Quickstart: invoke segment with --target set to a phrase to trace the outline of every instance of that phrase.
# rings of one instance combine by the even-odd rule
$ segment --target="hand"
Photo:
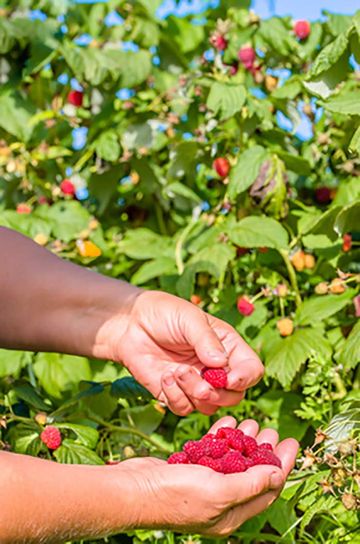
[[[255,353],[229,324],[204,312],[196,306],[180,298],[162,292],[146,291],[137,295],[130,311],[125,329],[119,326],[116,316],[110,320],[102,330],[102,343],[110,346],[110,357],[116,361],[122,361],[136,379],[150,391],[159,400],[165,403],[176,415],[187,415],[195,409],[210,416],[221,406],[234,406],[242,400],[245,390],[259,381],[263,374],[263,366]],[[228,389],[215,389],[199,376],[202,366],[215,367],[224,367],[228,372]]]
[[[267,465],[252,467],[243,473],[226,475],[220,474],[206,467],[195,465],[169,465],[164,461],[152,458],[139,458],[126,461],[120,464],[123,469],[127,468],[134,481],[134,525],[138,528],[149,528],[170,529],[182,532],[199,533],[212,536],[226,536],[232,533],[247,520],[263,511],[273,503],[279,495],[287,477],[294,465],[298,447],[296,440],[288,439],[278,443],[278,434],[269,428],[258,433],[258,424],[253,420],[247,420],[238,425],[241,430],[257,439],[258,443],[267,442],[272,444],[275,452],[282,462],[282,469]],[[225,417],[218,421],[208,432],[216,432],[217,428],[225,426],[236,427],[236,420],[231,417]]]

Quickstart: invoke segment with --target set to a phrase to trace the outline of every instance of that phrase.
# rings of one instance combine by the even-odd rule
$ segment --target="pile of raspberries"
[[[258,444],[254,438],[245,434],[239,429],[224,427],[217,430],[216,434],[206,434],[198,441],[189,441],[184,444],[183,451],[174,453],[168,458],[168,464],[195,464],[205,466],[224,474],[243,472],[249,468],[258,465],[274,465],[281,468],[281,461],[273,452],[272,444],[266,443]]]

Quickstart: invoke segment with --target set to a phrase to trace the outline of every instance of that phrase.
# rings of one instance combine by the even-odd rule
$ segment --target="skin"
[[[105,277],[60,259],[21,235],[0,227],[0,246],[5,257],[0,268],[0,298],[2,305],[0,316],[0,346],[5,348],[61,352],[112,360],[124,364],[137,379],[176,414],[185,415],[196,409],[206,414],[214,414],[219,406],[237,405],[247,388],[257,383],[263,375],[263,367],[258,357],[230,325],[207,314],[187,301],[162,292],[143,291],[120,281]],[[269,466],[252,468],[244,474],[223,475],[201,466],[169,465],[164,461],[152,458],[131,459],[115,466],[98,467],[61,464],[0,451],[0,543],[62,542],[70,539],[101,536],[137,528],[169,528],[179,531],[218,535],[230,534],[246,520],[265,509],[277,497],[294,462],[297,450],[297,442],[289,438],[279,444],[276,431],[268,430],[258,434],[258,426],[254,420],[241,423],[241,428],[259,440],[273,443],[283,465],[282,470]],[[216,390],[201,378],[198,371],[204,366],[224,367],[228,374],[228,389]],[[225,418],[215,426],[236,425],[234,418]]]

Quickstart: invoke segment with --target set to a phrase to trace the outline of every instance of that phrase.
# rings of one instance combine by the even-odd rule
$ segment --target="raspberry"
[[[258,445],[258,449],[263,450],[267,450],[271,452],[273,452],[273,448],[271,444],[269,443],[263,443]]]
[[[184,452],[175,452],[169,456],[168,461],[167,459],[168,464],[189,464],[190,462],[188,457],[186,453]]]
[[[16,212],[19,214],[30,214],[31,212],[31,208],[28,204],[24,203],[19,203],[16,208]]]
[[[314,268],[315,264],[316,264],[315,257],[311,254],[305,254],[304,258],[304,262],[305,268],[310,269]]]
[[[321,282],[315,286],[315,293],[319,295],[323,295],[328,293],[328,284],[325,282]]]
[[[345,234],[344,233],[343,238],[342,250],[345,252],[351,251],[350,250],[352,246],[352,238],[351,234]]]
[[[315,191],[315,197],[316,201],[320,204],[325,204],[330,202],[332,198],[331,191],[332,190],[328,187],[324,186],[322,187],[318,187]]]
[[[215,459],[209,456],[204,456],[199,459],[199,460],[197,464],[200,465],[205,466],[214,470],[218,472],[222,472],[222,460],[220,459]]]
[[[203,379],[204,379],[211,385],[215,388],[226,388],[227,384],[227,374],[223,368],[212,368],[204,367],[201,371],[201,375]]]
[[[302,40],[306,39],[309,35],[311,31],[311,27],[309,22],[305,20],[298,20],[294,25],[294,32],[297,37],[301,40]]]
[[[234,434],[228,438],[228,445],[233,449],[238,451],[242,453],[244,452],[244,447],[243,434],[239,435],[240,434]]]
[[[272,452],[264,449],[260,448],[253,452],[253,453],[250,457],[250,461],[252,466],[261,465],[274,465],[280,468],[282,467],[280,459]]]
[[[289,336],[291,335],[294,329],[294,325],[292,320],[288,318],[284,318],[277,321],[276,325],[279,331],[280,335],[284,337]]]
[[[61,445],[62,441],[62,439],[61,434],[59,429],[53,426],[48,426],[41,432],[40,437],[41,441],[50,449],[52,450],[56,450]]]
[[[293,254],[291,258],[291,262],[296,270],[298,271],[302,271],[305,267],[305,253],[301,250],[300,250]]]
[[[63,193],[68,195],[72,195],[72,197],[75,193],[75,187],[73,183],[69,180],[68,179],[64,179],[60,184],[60,188]]]
[[[252,47],[248,46],[243,46],[238,52],[238,57],[241,62],[247,70],[251,70],[255,61],[256,57],[256,53],[254,49]]]
[[[330,285],[329,290],[332,294],[340,294],[344,292],[345,290],[345,286],[343,282],[344,281],[339,278],[336,278],[332,280]]]
[[[215,31],[211,36],[209,41],[213,47],[219,51],[222,51],[226,49],[228,45],[228,42],[224,36],[217,31]]]
[[[198,305],[202,302],[202,299],[200,295],[194,294],[192,296],[191,294],[190,300],[193,304]]]
[[[213,162],[212,167],[217,173],[221,178],[225,178],[229,173],[231,166],[227,158],[223,157],[217,157]]]
[[[221,460],[222,467],[222,471],[224,474],[228,474],[240,472],[244,472],[247,468],[247,463],[245,458],[240,452],[236,451],[231,451],[224,456]]]
[[[82,106],[83,100],[83,93],[80,91],[73,90],[68,93],[67,100],[69,103],[77,107],[78,107]]]
[[[249,298],[242,296],[244,297],[240,297],[237,301],[237,306],[238,310],[242,315],[247,316],[251,315],[255,309],[254,305],[247,299]]]
[[[249,457],[258,449],[258,446],[256,440],[252,437],[245,435],[243,437],[243,446],[245,455]]]
[[[204,448],[204,444],[200,441],[189,441],[184,444],[183,450],[187,455],[191,463],[197,463],[201,457],[205,456]]]
[[[213,438],[215,439],[210,439],[202,440],[204,448],[204,452],[205,456],[209,456],[213,459],[218,459],[224,456],[229,450],[229,446],[227,440],[223,439],[219,439]]]
[[[229,446],[229,440],[233,437],[234,437],[238,436],[243,438],[244,434],[240,429],[236,429],[229,427],[223,427],[219,429],[218,429],[216,434],[216,438],[222,438],[227,439]]]

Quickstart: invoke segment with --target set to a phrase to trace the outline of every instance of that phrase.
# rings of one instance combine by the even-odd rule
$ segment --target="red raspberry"
[[[61,434],[59,429],[53,426],[48,426],[41,432],[40,437],[41,441],[51,450],[55,450],[61,446],[62,440]]]
[[[267,450],[262,449],[258,449],[252,454],[249,460],[252,466],[261,465],[274,465],[282,469],[281,461],[274,453]]]
[[[238,451],[242,453],[244,452],[244,444],[243,435],[235,434],[231,436],[230,436],[228,440],[228,445],[233,449]]]
[[[68,179],[64,179],[60,184],[60,188],[63,193],[68,195],[72,195],[72,197],[75,193],[75,187],[73,183],[69,180]]]
[[[217,31],[215,31],[211,36],[209,41],[213,47],[219,51],[222,51],[226,49],[228,45],[228,42],[224,36]]]
[[[300,20],[295,23],[293,28],[295,33],[296,37],[302,40],[306,39],[309,35],[311,31],[311,26],[309,22],[305,20]]]
[[[216,438],[223,438],[227,440],[229,445],[229,440],[233,437],[237,436],[242,437],[244,433],[239,429],[235,429],[231,427],[223,427],[219,429],[218,429],[216,434]]]
[[[169,456],[168,461],[167,459],[168,464],[190,464],[189,458],[185,452],[175,452]]]
[[[352,246],[352,235],[347,233],[343,235],[343,239],[342,250],[345,252],[351,251],[350,250]]]
[[[217,157],[213,162],[212,167],[217,173],[221,178],[225,178],[229,173],[231,167],[230,163],[227,158],[223,157]]]
[[[262,450],[266,450],[272,452],[273,452],[273,448],[271,444],[269,443],[263,443],[258,445],[258,449]]]
[[[67,100],[69,103],[77,107],[78,107],[82,106],[83,100],[83,94],[81,91],[73,90],[68,93]]]
[[[256,57],[256,53],[254,49],[252,47],[248,46],[243,46],[238,52],[238,57],[241,62],[247,70],[251,70],[253,67]]]
[[[197,464],[210,468],[218,472],[222,472],[222,460],[220,459],[213,459],[212,457],[208,456],[204,456],[202,457],[201,457]]]
[[[215,388],[226,388],[227,384],[227,374],[223,368],[212,368],[204,367],[201,371],[201,377],[207,381],[211,385]]]
[[[246,460],[243,455],[239,452],[235,451],[231,451],[224,456],[221,460],[222,466],[222,472],[225,474],[235,473],[239,472],[243,472],[247,469],[247,465]]]
[[[258,445],[256,441],[253,437],[245,435],[243,437],[243,446],[245,455],[249,457],[258,449]]]
[[[247,299],[249,298],[242,296],[244,297],[240,297],[237,301],[237,306],[238,310],[242,315],[247,316],[251,315],[255,309],[254,305]]]
[[[218,459],[224,456],[229,450],[229,446],[226,439],[217,439],[215,438],[211,440],[207,439],[203,441],[204,451],[205,456],[208,456],[214,459]]]
[[[200,441],[189,441],[184,444],[183,449],[183,450],[187,455],[191,463],[197,463],[201,457],[205,455],[204,447],[204,443]]]
[[[322,187],[318,187],[315,191],[315,198],[318,203],[323,204],[329,203],[331,201],[332,197],[331,189],[328,187],[324,186]]]

